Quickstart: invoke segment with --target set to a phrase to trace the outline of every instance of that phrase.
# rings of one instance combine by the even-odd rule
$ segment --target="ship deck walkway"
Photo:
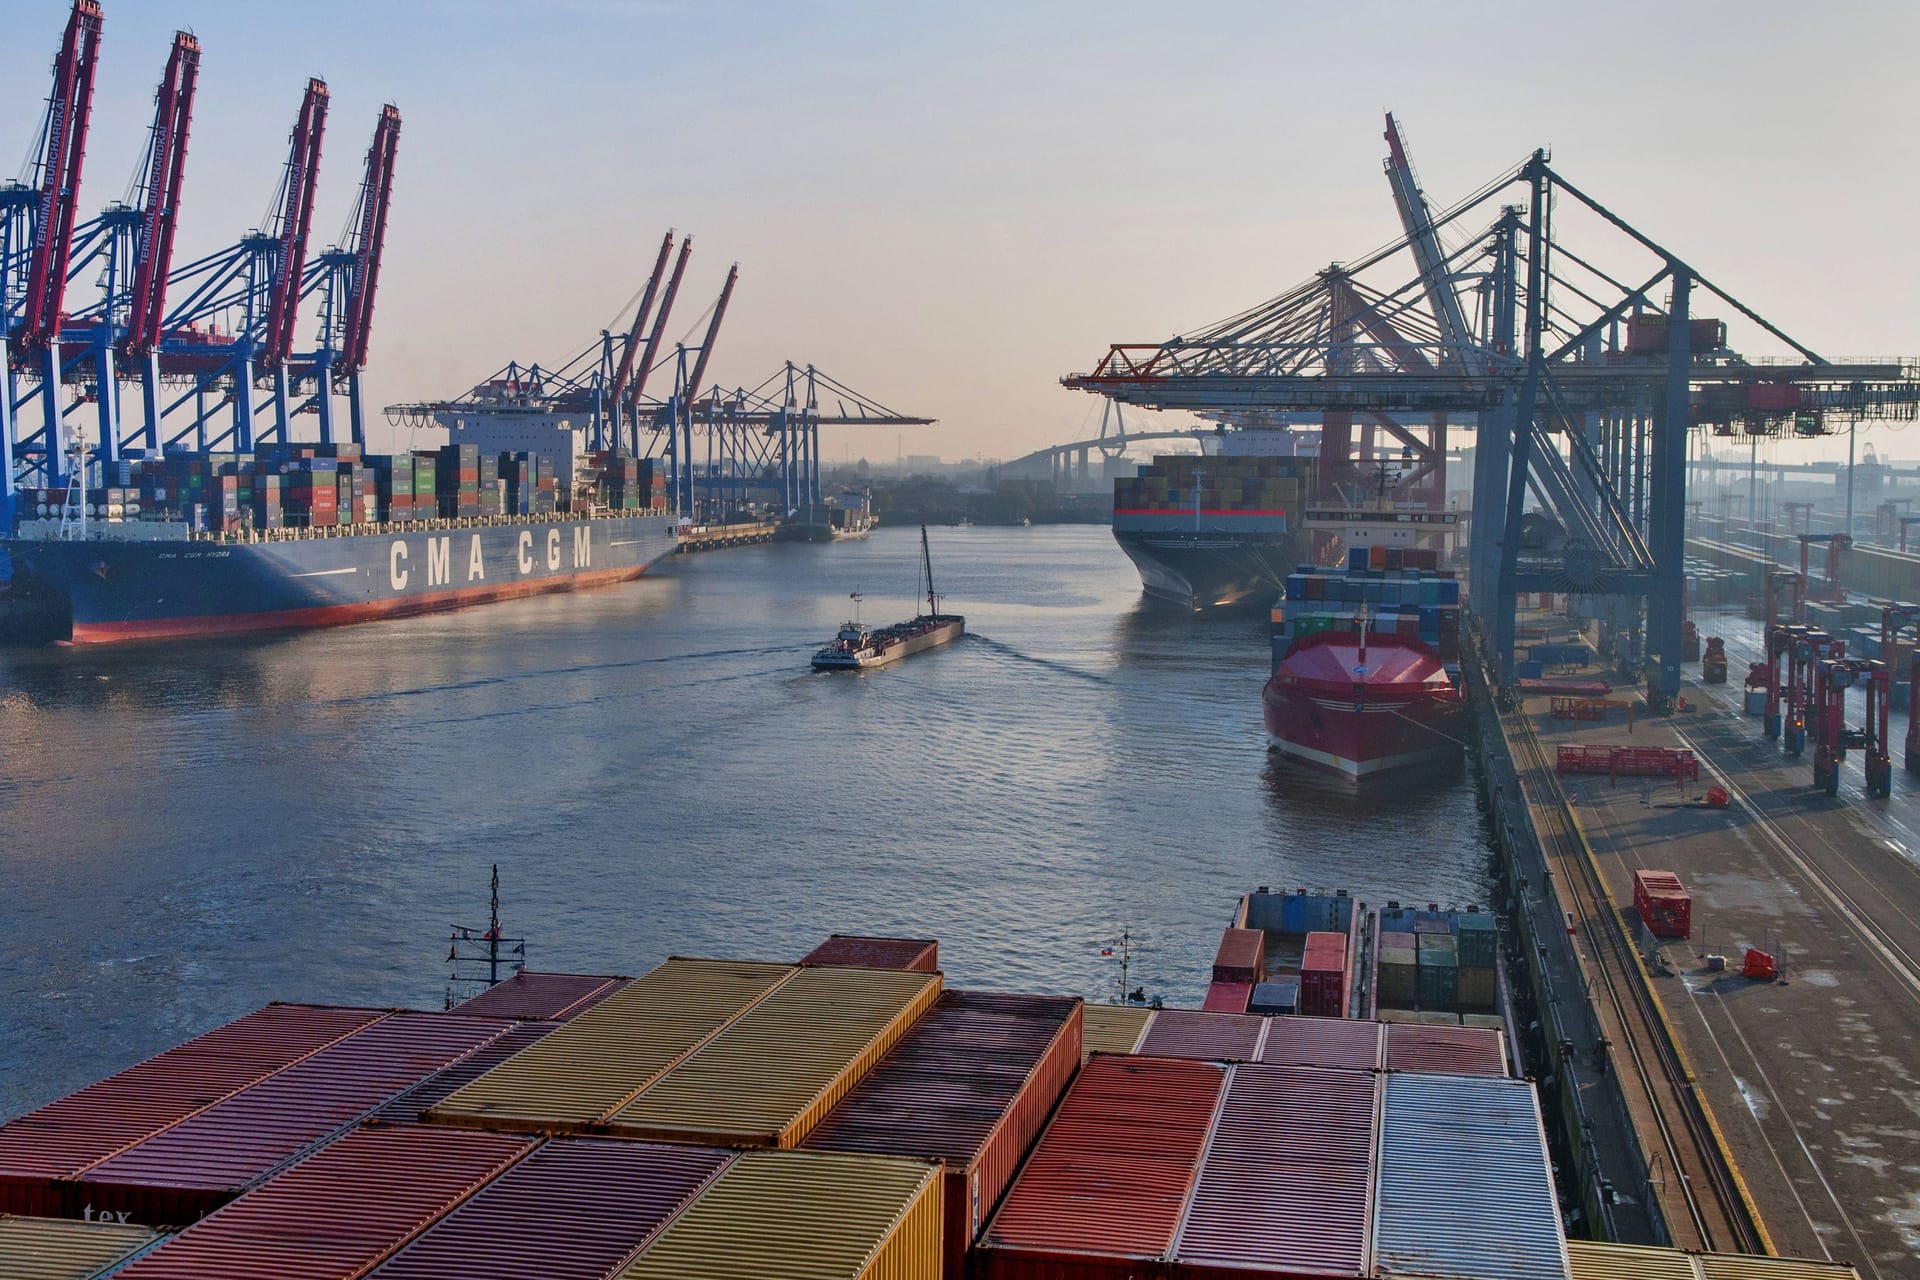
[[[1699,1248],[1688,1236],[1708,1236],[1713,1247],[1849,1260],[1867,1277],[1909,1276],[1920,1242],[1920,782],[1896,769],[1892,799],[1870,802],[1861,792],[1860,754],[1850,753],[1837,800],[1813,790],[1810,758],[1790,761],[1743,710],[1740,676],[1760,648],[1759,626],[1739,616],[1695,612],[1701,632],[1725,638],[1734,674],[1727,685],[1685,684],[1686,711],[1652,718],[1636,692],[1632,730],[1617,712],[1606,723],[1555,718],[1544,695],[1501,717],[1544,837],[1558,852],[1554,887],[1568,898],[1600,1019],[1624,1024],[1608,1037],[1644,1150],[1651,1153],[1675,1243]],[[1601,744],[1689,747],[1701,761],[1699,782],[1552,773],[1557,746]],[[1642,929],[1631,902],[1634,870],[1673,870],[1693,895],[1692,937],[1656,940]],[[1749,945],[1777,956],[1779,980],[1750,982],[1740,972]],[[1728,810],[1685,806],[1713,784],[1730,792]]]

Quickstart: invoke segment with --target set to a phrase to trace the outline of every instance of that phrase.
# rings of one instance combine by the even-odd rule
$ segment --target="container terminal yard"
[[[1468,1280],[1832,1280],[1913,1276],[1920,1251],[1920,738],[1913,735],[1920,564],[1895,501],[1859,521],[1782,499],[1779,521],[1758,518],[1758,442],[1778,448],[1920,413],[1920,363],[1827,356],[1700,260],[1666,247],[1541,149],[1451,206],[1431,205],[1390,115],[1384,170],[1403,236],[1218,324],[1163,343],[1118,342],[1062,383],[1121,407],[1186,410],[1228,432],[1312,437],[1259,508],[1267,532],[1324,561],[1369,492],[1466,585],[1458,666],[1500,871],[1491,909],[1256,887],[1221,908],[1222,940],[1203,1009],[952,986],[934,939],[833,935],[806,956],[673,957],[640,976],[519,971],[445,1011],[275,1002],[0,1125],[0,1280],[541,1277],[656,1280],[785,1275],[822,1280],[1225,1280],[1230,1277]],[[390,406],[396,425],[445,431],[441,450],[370,450],[362,384],[396,178],[400,111],[381,109],[343,245],[309,247],[329,88],[307,81],[269,226],[186,266],[171,257],[202,50],[182,31],[169,51],[134,198],[88,219],[79,202],[104,7],[72,0],[29,182],[0,186],[0,427],[12,558],[42,579],[8,609],[60,602],[70,639],[175,636],[391,615],[640,574],[661,554],[847,531],[821,493],[820,427],[921,425],[799,362],[729,391],[707,377],[739,273],[730,269],[696,344],[665,344],[692,239],[670,231],[622,320],[561,365],[510,363],[459,397]],[[255,564],[262,603],[157,616],[112,585],[127,546]],[[1743,517],[1689,497],[1701,440],[1749,446]],[[1470,486],[1448,490],[1449,428],[1474,432]],[[392,581],[364,598],[285,585],[338,574]],[[469,596],[451,589],[447,545],[470,538]],[[1187,466],[1196,525],[1207,508],[1206,466]],[[446,596],[407,597],[415,568]]]

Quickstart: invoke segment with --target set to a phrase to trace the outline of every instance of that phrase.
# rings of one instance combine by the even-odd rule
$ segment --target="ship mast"
[[[927,528],[923,523],[921,530],[923,557],[923,568],[927,593],[928,613],[930,617],[938,615],[938,598],[935,591],[931,565]]]

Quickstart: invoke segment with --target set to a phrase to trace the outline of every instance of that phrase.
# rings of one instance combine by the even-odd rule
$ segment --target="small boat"
[[[858,618],[858,603],[863,597],[856,591],[851,597],[856,603],[856,618],[843,624],[834,639],[812,656],[814,670],[857,670],[888,665],[906,656],[950,643],[964,633],[965,621],[962,615],[940,613],[939,596],[934,587],[926,528],[922,526],[922,569],[926,590],[926,611],[912,619],[883,628],[868,628]]]

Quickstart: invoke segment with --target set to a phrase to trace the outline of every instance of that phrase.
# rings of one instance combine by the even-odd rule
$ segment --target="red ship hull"
[[[1352,634],[1323,633],[1297,641],[1269,680],[1263,694],[1265,721],[1272,749],[1356,778],[1408,767],[1460,759],[1464,749],[1460,736],[1465,705],[1436,654],[1424,644],[1396,636],[1370,636],[1363,650]]]

